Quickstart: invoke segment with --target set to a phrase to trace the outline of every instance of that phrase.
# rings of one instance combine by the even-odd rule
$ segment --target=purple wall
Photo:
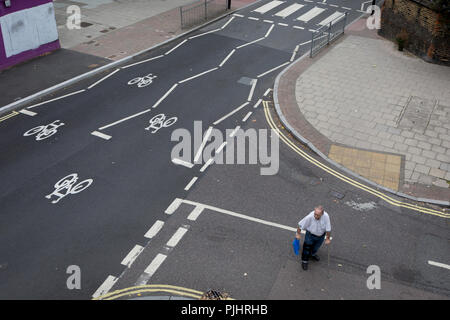
[[[3,43],[3,37],[1,31],[1,25],[0,27],[0,70],[4,69],[24,61],[35,57],[47,52],[55,50],[60,48],[60,44],[58,40],[42,45],[38,48],[26,51],[16,55],[11,56],[7,59]],[[52,2],[52,0],[11,0],[11,7],[6,8],[4,4],[4,0],[0,0],[0,17],[11,13],[30,8],[47,3]]]

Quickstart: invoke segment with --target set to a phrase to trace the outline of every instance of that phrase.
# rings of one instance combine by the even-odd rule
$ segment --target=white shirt
[[[329,216],[325,211],[319,220],[315,219],[314,215],[314,211],[312,211],[300,221],[299,221],[298,225],[301,230],[306,230],[313,234],[317,236],[321,236],[322,235],[326,232],[330,232],[331,230],[331,225]]]

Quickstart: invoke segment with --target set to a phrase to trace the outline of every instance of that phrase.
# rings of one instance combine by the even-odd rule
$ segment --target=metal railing
[[[321,50],[321,49],[339,36],[343,34],[346,25],[347,17],[347,13],[345,13],[328,23],[329,24],[324,25],[314,32],[312,32],[311,46],[310,55],[311,58]]]
[[[228,0],[199,0],[190,4],[180,7],[180,11],[181,27],[186,28],[200,23],[216,17],[228,9]]]

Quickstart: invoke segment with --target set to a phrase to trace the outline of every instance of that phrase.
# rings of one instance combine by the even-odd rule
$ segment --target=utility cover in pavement
[[[434,109],[437,102],[436,100],[425,99],[420,97],[411,96],[405,108],[404,109],[397,127],[404,129],[415,129],[418,131],[425,132],[429,122],[432,113]]]

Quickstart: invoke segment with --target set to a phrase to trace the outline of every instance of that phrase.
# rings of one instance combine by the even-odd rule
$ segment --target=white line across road
[[[230,18],[221,28],[222,29],[224,29],[234,18],[234,16]]]
[[[145,270],[144,272],[147,274],[147,280],[155,273],[167,257],[167,255],[162,254],[158,254],[153,260],[150,264]]]
[[[226,62],[234,53],[236,50],[237,49],[233,49],[225,58],[220,64],[219,67],[222,67]]]
[[[284,3],[284,1],[272,1],[252,11],[257,12],[263,14],[267,12]]]
[[[211,159],[210,159],[201,167],[200,172],[204,172],[207,168],[214,160],[212,157]]]
[[[110,275],[109,275],[105,281],[103,283],[92,296],[94,298],[107,294],[109,290],[113,287],[113,286],[117,281],[119,279]]]
[[[88,87],[88,89],[90,89],[102,82],[113,75],[119,71],[120,71],[120,68],[119,68],[115,70],[106,76],[102,78]]]
[[[121,264],[129,268],[142,251],[145,248],[139,245],[135,245],[133,248],[122,261]]]
[[[439,267],[444,268],[450,270],[450,265],[448,265],[446,264],[433,261],[428,261],[428,264]]]
[[[157,235],[164,225],[164,222],[160,220],[157,220],[149,230],[148,230],[144,236],[146,238],[151,239],[155,237]]]
[[[231,133],[229,136],[230,138],[233,137],[240,128],[240,126],[237,126]]]
[[[95,131],[91,132],[91,135],[93,135],[101,138],[107,140],[111,139],[111,136],[100,132],[98,131]]]
[[[255,109],[261,104],[262,100],[263,99],[259,99],[257,102],[258,103],[254,103],[256,104],[252,107]]]
[[[283,67],[284,66],[290,63],[289,61],[285,63],[284,63],[281,65],[273,68],[257,76],[257,78],[259,78],[276,70]]]
[[[252,111],[248,112],[246,116],[242,119],[242,122],[246,122],[251,115],[253,113],[251,112]]]
[[[174,47],[165,53],[164,55],[168,55],[169,54],[185,43],[187,42],[187,39],[184,40]]]
[[[304,5],[296,3],[295,3],[276,13],[275,16],[282,17],[280,18],[285,18],[292,14],[303,7],[304,7]]]
[[[176,83],[175,83],[159,100],[152,106],[152,108],[156,108],[168,95],[179,85]]]
[[[172,162],[177,165],[180,165],[184,166],[188,168],[191,168],[195,165],[191,163],[177,158],[173,158],[175,159],[172,159]]]
[[[268,37],[275,26],[276,25],[272,24],[268,31],[266,33],[264,37],[267,38]]]
[[[215,125],[219,124],[221,122],[227,118],[240,110],[249,104],[249,102],[247,102],[243,104],[229,113],[224,116],[213,123]]]
[[[198,163],[198,161],[200,158],[202,154],[202,152],[212,132],[213,127],[210,126],[204,136],[201,144],[194,158],[194,163]]]
[[[317,7],[315,7],[313,8],[304,14],[297,18],[297,20],[304,22],[308,22],[309,21],[323,12],[325,9]]]
[[[216,28],[218,29],[211,30],[201,34],[190,37],[188,38],[191,39],[192,39],[206,35],[217,31],[222,30],[222,28]]]
[[[227,141],[223,142],[215,152],[217,154],[219,154],[226,145],[228,143],[226,142]]]
[[[120,68],[123,69],[124,69],[137,65],[147,62],[158,59],[159,58],[164,57],[164,55],[160,55],[155,57],[154,57],[144,60],[131,64],[127,65],[123,67]]]
[[[218,69],[218,67],[217,67],[210,69],[199,74],[193,76],[189,78],[185,79],[181,81],[179,81],[180,84],[196,78],[208,73],[214,71]]]
[[[319,25],[327,25],[334,20],[340,17],[342,17],[345,15],[341,12],[337,11],[336,12],[329,16],[325,19],[320,22],[319,21]]]
[[[168,207],[165,211],[166,214],[170,215],[174,213],[178,208],[182,202],[182,199],[178,198],[175,198],[171,204]]]
[[[86,89],[82,89],[59,97],[44,101],[37,104],[35,104],[26,108],[27,109],[31,109],[41,105],[49,103],[61,99],[74,95],[81,93],[85,91],[86,91]]]
[[[33,116],[37,115],[37,113],[24,109],[23,109],[19,111],[21,113],[29,116]]]
[[[258,80],[256,79],[252,79],[252,86],[250,92],[249,91],[248,101],[251,101],[253,96],[256,85]]]
[[[197,181],[198,177],[193,177],[189,183],[188,183],[184,189],[185,191],[189,191],[189,190],[196,181]]]
[[[110,124],[104,126],[100,128],[99,129],[99,130],[103,130],[110,127],[114,126],[120,123],[128,120],[146,113],[151,111],[151,109],[146,109],[148,110],[145,110],[127,117],[119,120]],[[94,132],[99,132],[95,131],[91,134],[97,135],[98,137],[98,134],[94,134]]]
[[[175,233],[169,240],[166,244],[167,247],[171,247],[171,248],[175,247],[182,238],[186,233],[189,230],[183,227],[180,227]]]
[[[255,43],[265,39],[265,37],[264,37],[257,39],[250,42],[244,44],[237,47],[236,49],[239,49]]]

